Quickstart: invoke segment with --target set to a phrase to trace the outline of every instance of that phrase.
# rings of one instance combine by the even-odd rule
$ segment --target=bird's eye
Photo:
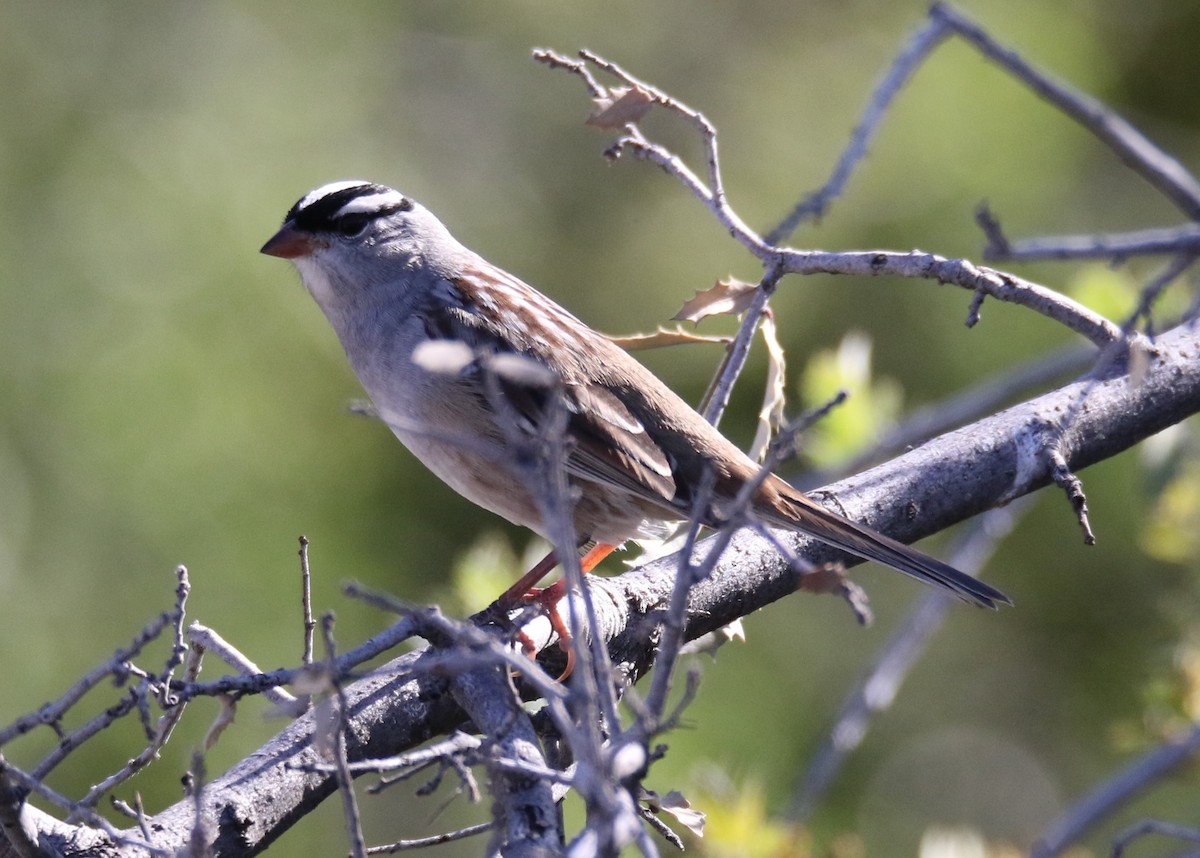
[[[333,226],[333,230],[342,236],[353,237],[360,235],[373,217],[370,213],[350,213],[337,218]]]

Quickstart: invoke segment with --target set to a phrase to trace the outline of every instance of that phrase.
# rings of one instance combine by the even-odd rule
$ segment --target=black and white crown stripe
[[[330,183],[312,191],[295,204],[285,218],[285,223],[291,223],[296,229],[311,233],[343,231],[342,227],[348,222],[361,226],[369,219],[412,208],[413,201],[394,189],[386,186],[361,180],[350,180]]]

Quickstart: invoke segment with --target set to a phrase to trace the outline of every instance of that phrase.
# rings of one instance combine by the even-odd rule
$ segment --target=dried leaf
[[[718,282],[708,290],[699,291],[681,307],[680,311],[673,317],[674,320],[697,322],[711,315],[736,315],[742,313],[749,305],[755,293],[757,286],[734,278],[729,278]]]
[[[800,576],[798,583],[798,589],[805,592],[820,594],[834,594],[843,592],[846,582],[845,567],[839,563],[825,563]]]
[[[768,373],[765,386],[763,403],[759,413],[755,437],[751,446],[750,455],[756,461],[762,461],[773,437],[783,423],[786,394],[785,374],[786,364],[784,351],[778,339],[776,326],[772,314],[768,312],[763,315],[760,322],[760,329],[768,354]]]
[[[621,128],[630,123],[635,123],[644,117],[654,103],[653,97],[647,91],[634,87],[622,87],[609,90],[607,94],[594,99],[595,108],[585,121],[585,124],[604,129]]]
[[[659,326],[654,333],[608,337],[615,343],[626,351],[639,351],[691,343],[713,343],[726,345],[731,341],[730,337],[704,335],[689,332],[677,327],[672,331]]]
[[[728,640],[745,642],[746,640],[744,625],[741,618],[737,618],[719,629],[718,632]]]
[[[237,700],[229,695],[220,695],[216,697],[222,706],[204,738],[203,745],[206,752],[212,750],[224,730],[232,724],[236,718]]]
[[[703,837],[706,816],[703,812],[693,809],[687,799],[678,791],[673,790],[661,799],[660,804],[661,811],[671,814],[682,824],[698,837]]]

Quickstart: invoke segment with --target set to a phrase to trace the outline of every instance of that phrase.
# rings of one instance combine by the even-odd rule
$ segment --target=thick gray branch
[[[1075,470],[1111,457],[1155,433],[1200,411],[1200,328],[1185,325],[1159,337],[1148,368],[1136,383],[1121,367],[1111,367],[1103,379],[1086,377],[961,429],[943,435],[890,462],[830,486],[816,494],[845,513],[901,540],[912,541],[1048,484],[1051,475],[1046,450],[1056,449]],[[263,849],[335,789],[331,774],[303,770],[303,765],[320,761],[311,741],[313,721],[305,715],[207,788],[205,804],[216,856],[254,855]],[[350,761],[398,754],[458,725],[463,719],[444,682],[422,671],[436,652],[404,656],[390,666],[391,672],[357,682],[347,688],[353,722],[347,749]],[[795,591],[801,578],[760,538],[745,530],[736,535],[711,576],[694,587],[689,606],[687,637],[695,638]],[[677,561],[666,558],[614,579],[599,579],[590,584],[625,609],[601,614],[602,635],[610,639],[615,662],[634,678],[652,666],[656,618],[667,605]],[[167,848],[185,845],[192,829],[192,803],[186,800],[149,819],[151,829]],[[834,558],[834,552],[807,539],[784,537],[798,553],[815,564]],[[42,843],[66,855],[81,854],[67,841],[65,825],[43,831]],[[96,835],[88,833],[92,855],[122,855],[120,848],[98,849]],[[702,553],[713,543],[709,540],[696,547]],[[0,846],[0,858],[13,854]]]

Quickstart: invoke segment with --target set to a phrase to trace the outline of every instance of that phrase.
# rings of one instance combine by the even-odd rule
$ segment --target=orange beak
[[[284,259],[292,259],[308,255],[314,250],[318,243],[312,235],[297,230],[288,222],[275,235],[265,243],[259,252]]]

